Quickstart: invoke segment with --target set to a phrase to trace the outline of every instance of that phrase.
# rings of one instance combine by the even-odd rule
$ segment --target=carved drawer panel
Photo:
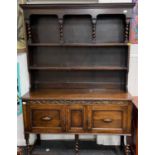
[[[92,116],[92,127],[95,128],[122,128],[122,122],[123,116],[121,111],[112,111],[96,110],[98,111],[93,111]]]
[[[99,133],[97,132],[110,133],[128,133],[130,132],[131,116],[131,106],[129,105],[119,105],[115,104],[117,105],[105,105],[89,106],[88,109],[88,127],[89,131]]]
[[[30,118],[31,131],[34,132],[61,132],[65,131],[65,109],[63,105],[54,105],[44,104],[42,105],[30,105],[29,109],[30,115],[31,120]]]
[[[84,132],[86,129],[86,117],[85,106],[79,105],[70,105],[68,106],[67,107],[67,131],[70,132]]]
[[[61,127],[61,120],[60,116],[61,118],[60,110],[46,110],[48,109],[42,110],[38,110],[34,109],[33,111],[32,109],[32,126],[35,127]]]

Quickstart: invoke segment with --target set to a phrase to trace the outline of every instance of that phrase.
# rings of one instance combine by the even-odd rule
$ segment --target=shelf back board
[[[54,71],[50,72],[45,70],[40,71],[36,70],[38,71],[32,71],[31,74],[31,85],[35,88],[78,88],[84,89],[88,88],[103,89],[116,89],[123,90],[125,89],[126,71],[108,71],[102,72],[104,71]]]
[[[48,43],[51,42],[55,43],[59,42],[59,32],[58,23],[58,19],[56,15],[32,15],[30,18],[31,31],[32,35],[32,42],[36,43],[40,43],[44,42]]]
[[[127,67],[128,51],[128,47],[117,47],[111,46],[113,47],[31,47],[29,48],[31,59],[31,63],[30,61],[31,66],[37,67],[41,66],[48,67],[99,67],[97,66],[103,67],[107,66],[114,67]]]

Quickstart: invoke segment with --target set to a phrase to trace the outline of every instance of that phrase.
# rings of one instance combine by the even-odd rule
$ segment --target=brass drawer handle
[[[111,123],[113,120],[109,118],[106,118],[102,120],[106,123]]]
[[[53,119],[49,116],[44,116],[46,117],[42,117],[41,120],[45,121],[49,121]]]

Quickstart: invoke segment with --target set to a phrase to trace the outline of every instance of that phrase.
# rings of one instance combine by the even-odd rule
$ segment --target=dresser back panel
[[[98,67],[96,66],[102,67],[106,66],[123,67],[127,67],[128,52],[128,48],[127,46],[125,47],[32,47],[30,48],[31,62],[30,61],[31,66],[42,66],[61,67],[75,67],[79,66],[84,67]]]
[[[63,20],[62,24],[63,42],[66,43],[92,43],[92,17],[89,15],[66,15],[61,19]],[[123,15],[98,15],[96,19],[96,42],[104,43],[109,42],[116,43],[120,42],[124,42],[125,26],[125,16]],[[30,18],[30,24],[32,36],[32,42],[35,43],[51,43],[51,42],[55,43],[59,43],[59,27],[60,29],[59,21],[58,17],[55,15],[31,15]]]
[[[30,74],[32,75],[31,80],[32,83],[31,83],[34,88],[64,88],[62,87],[69,88],[93,88],[112,89],[120,89],[124,90],[126,78],[126,72],[124,71],[80,71],[54,71],[52,72],[43,70],[41,71],[34,71]]]
[[[31,31],[32,37],[32,42],[35,43],[47,43],[51,42],[55,43],[59,42],[59,32],[58,19],[56,15],[31,15],[30,18]]]
[[[124,15],[120,16],[122,15],[99,15],[97,19],[96,30],[96,41],[99,42],[124,42],[125,23],[125,17]]]
[[[82,42],[88,43],[86,42],[90,43],[92,41],[91,38],[92,27],[91,24],[91,16],[87,15],[79,15],[81,16],[77,15],[76,16],[74,15],[68,15],[64,17],[64,42],[69,43],[84,43]]]

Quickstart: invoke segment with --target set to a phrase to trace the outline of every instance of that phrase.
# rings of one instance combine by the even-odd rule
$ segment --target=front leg
[[[125,155],[131,155],[131,146],[128,144],[126,144],[125,147]]]
[[[124,148],[124,144],[125,146],[124,141],[124,136],[120,136],[121,149],[123,150]]]
[[[76,134],[75,137],[75,155],[79,155],[79,135]]]
[[[41,145],[41,141],[40,134],[37,134],[37,140],[36,144],[39,145]]]

